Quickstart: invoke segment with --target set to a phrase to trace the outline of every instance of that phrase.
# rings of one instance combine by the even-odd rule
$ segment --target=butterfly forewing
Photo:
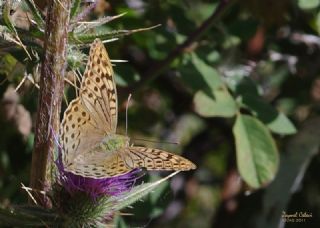
[[[115,133],[117,124],[117,101],[116,88],[113,75],[113,71],[111,63],[109,57],[103,44],[100,40],[96,39],[92,45],[90,51],[89,56],[89,60],[87,64],[85,72],[82,80],[82,84],[80,90],[80,97],[84,105],[88,110],[91,116],[98,122],[101,127],[103,127],[106,133]]]

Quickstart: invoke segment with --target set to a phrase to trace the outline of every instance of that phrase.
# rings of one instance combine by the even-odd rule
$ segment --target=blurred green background
[[[99,28],[97,32],[148,27],[161,24],[155,29],[126,36],[106,45],[110,57],[114,60],[129,60],[125,63],[115,62],[114,68],[118,88],[119,106],[118,132],[125,132],[125,103],[128,96],[132,92],[132,100],[128,110],[129,134],[133,143],[167,150],[182,155],[195,163],[198,168],[193,171],[180,173],[148,197],[124,211],[115,221],[118,227],[284,227],[320,227],[320,162],[318,154],[320,140],[320,10],[320,0],[270,0],[216,1],[184,0],[147,1],[139,0],[115,1],[100,0],[91,14],[85,20],[92,20],[107,15],[115,15],[126,12],[124,16]],[[21,182],[28,187],[32,153],[38,90],[28,79],[20,86],[18,92],[14,91],[25,76],[25,72],[34,73],[37,62],[29,62],[18,52],[4,44],[5,30],[0,26],[1,39],[0,48],[0,206],[4,208],[8,205],[27,203],[27,193],[21,189]],[[27,8],[23,3],[10,12],[16,26],[28,30],[29,21],[25,15]],[[283,214],[307,213],[312,216],[293,221],[284,221]],[[144,181],[153,180],[166,174],[156,173],[144,176]],[[72,87],[66,86],[68,100],[72,99]],[[90,3],[81,3],[85,9]],[[138,139],[152,140],[156,143],[143,141]],[[179,141],[179,145],[166,143]]]

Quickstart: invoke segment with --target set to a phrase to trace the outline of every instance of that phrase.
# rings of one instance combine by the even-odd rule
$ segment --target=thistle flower
[[[135,169],[128,173],[120,176],[109,178],[97,179],[79,176],[67,171],[63,170],[63,167],[59,169],[59,181],[64,187],[71,195],[77,192],[83,192],[90,196],[93,200],[101,196],[116,196],[131,189],[134,185],[136,181],[140,176],[137,176],[141,169]]]
[[[58,148],[58,158],[55,163],[56,163],[58,173],[57,174],[56,183],[53,188],[54,196],[54,204],[58,211],[61,217],[61,222],[63,226],[73,227],[82,226],[94,226],[98,224],[104,224],[111,221],[115,211],[110,208],[116,203],[116,201],[110,204],[109,197],[116,197],[130,191],[141,176],[141,169],[135,169],[128,173],[115,177],[98,179],[80,176],[67,171],[64,169],[61,157],[61,148],[57,142]]]

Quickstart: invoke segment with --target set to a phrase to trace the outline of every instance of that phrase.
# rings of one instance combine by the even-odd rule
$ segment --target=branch
[[[200,39],[217,21],[220,17],[229,7],[234,1],[230,0],[220,0],[219,4],[215,10],[210,17],[203,22],[200,27],[199,27],[192,33],[188,37],[183,43],[179,45],[170,53],[168,55],[165,59],[157,63],[150,67],[148,71],[144,74],[142,79],[137,83],[132,86],[130,90],[136,90],[144,86],[157,78],[170,64],[174,59],[183,54],[185,50],[189,47],[196,41]]]
[[[46,176],[48,168],[48,162],[51,162],[52,156],[48,156],[48,154],[52,155],[54,148],[53,132],[58,132],[62,98],[63,92],[66,57],[69,17],[71,4],[71,0],[50,0],[48,3],[48,8],[46,22],[46,26],[43,61],[41,67],[40,90],[38,104],[37,121],[36,123],[34,149],[32,157],[32,161],[30,187],[36,190],[35,192],[46,190],[46,186],[50,186],[50,180],[46,180]],[[45,207],[51,207],[49,202],[42,194],[36,194],[35,197],[38,203]]]

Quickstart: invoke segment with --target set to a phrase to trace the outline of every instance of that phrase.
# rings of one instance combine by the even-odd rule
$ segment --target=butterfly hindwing
[[[102,178],[108,178],[118,176],[129,172],[132,170],[130,167],[126,166],[124,162],[118,154],[112,154],[106,155],[105,151],[96,152],[89,155],[83,158],[79,157],[75,160],[74,166],[71,167],[71,172],[75,174],[83,176],[97,179]]]
[[[104,134],[97,127],[97,123],[94,122],[87,111],[83,107],[79,98],[77,98],[70,103],[64,114],[63,120],[60,127],[60,142],[62,146],[63,154],[62,158],[64,163],[65,167],[68,167],[68,164],[72,163],[76,156],[84,153],[89,150],[102,140]]]
[[[134,168],[144,167],[148,170],[177,170],[184,171],[197,168],[192,162],[182,157],[162,150],[150,148],[133,146],[131,147],[123,148],[123,150],[119,153],[122,158],[127,166],[133,169]]]

